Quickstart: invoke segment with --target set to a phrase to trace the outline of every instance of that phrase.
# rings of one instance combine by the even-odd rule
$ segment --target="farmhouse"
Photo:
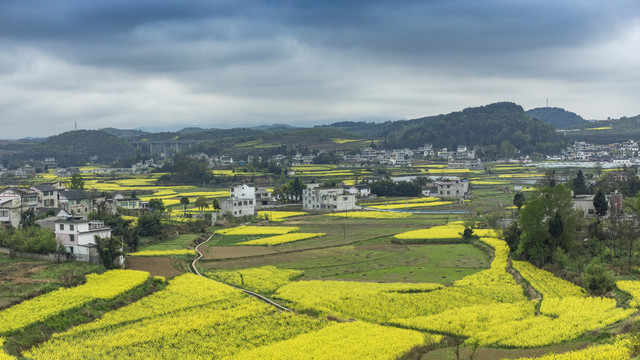
[[[59,206],[68,212],[75,215],[87,215],[91,210],[90,195],[83,190],[73,189],[71,190],[67,190],[59,192]]]
[[[357,208],[356,203],[356,195],[349,193],[342,188],[333,189],[321,189],[319,184],[308,184],[306,188],[303,191],[303,210],[328,211],[340,211],[353,210]]]
[[[573,198],[573,205],[574,209],[581,210],[584,214],[585,217],[595,217],[596,215],[595,207],[593,202],[594,200],[594,195],[574,195]],[[615,192],[606,196],[608,204],[609,210],[607,216],[611,213],[617,213],[621,212],[622,208],[622,195],[616,190]]]
[[[68,217],[64,219],[54,221],[54,231],[56,239],[60,246],[64,246],[74,260],[97,263],[101,262],[97,249],[96,237],[101,238],[107,238],[111,237],[111,228],[104,225],[103,221],[93,221],[85,220],[79,217]],[[118,261],[122,264],[123,260]]]
[[[0,222],[7,223],[15,227],[19,226],[21,219],[21,215],[26,211],[30,209],[35,210],[39,207],[38,198],[38,194],[35,192],[30,190],[13,187],[10,187],[0,192]]]
[[[230,198],[220,200],[221,212],[224,214],[229,214],[233,216],[238,217],[249,215],[254,215],[256,203],[256,187],[252,184],[235,184],[230,187]]]
[[[467,180],[463,180],[455,177],[448,180],[444,180],[436,181],[435,184],[438,190],[438,196],[442,198],[465,198],[469,193],[469,183]]]

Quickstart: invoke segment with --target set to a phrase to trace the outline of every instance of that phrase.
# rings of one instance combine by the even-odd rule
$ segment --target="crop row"
[[[596,360],[625,360],[630,359],[633,355],[632,348],[638,344],[633,345],[632,339],[625,337],[619,337],[613,344],[605,344],[592,346],[585,349],[556,354],[551,354],[536,358],[535,360],[583,360],[587,359]],[[534,360],[533,358],[521,358],[517,360]]]
[[[326,233],[293,233],[289,234],[278,235],[259,239],[245,241],[238,244],[240,245],[269,245],[269,246],[292,242],[314,238],[319,237],[326,236]]]
[[[124,307],[106,314],[101,319],[53,336],[51,340],[31,349],[23,355],[34,358],[61,359],[111,359],[116,358],[139,359],[172,358],[187,359],[220,358],[232,359],[279,358],[283,356],[299,359],[322,358],[340,359],[355,354],[372,354],[370,358],[390,359],[401,356],[413,347],[422,345],[427,341],[438,341],[439,337],[426,337],[418,332],[362,323],[331,324],[327,321],[280,311],[228,286],[190,274],[185,274],[171,280],[165,289]]]
[[[15,360],[15,357],[8,355],[3,349],[5,339],[1,337],[0,338],[0,360]]]
[[[265,293],[270,293],[276,290],[282,286],[302,276],[304,272],[299,270],[281,269],[271,266],[263,266],[265,267],[247,269],[223,271],[207,272],[206,276],[214,280],[243,288],[249,290]]]
[[[428,202],[411,203],[397,204],[379,205],[369,206],[372,208],[384,210],[398,209],[411,208],[425,207],[438,206],[452,204],[452,201],[430,201]]]
[[[625,280],[621,280],[616,282],[616,286],[621,290],[631,295],[632,299],[630,300],[629,305],[633,307],[640,307],[640,281]]]
[[[270,221],[275,222],[283,222],[287,218],[291,217],[307,215],[308,213],[304,212],[282,211],[259,211],[257,215],[258,218],[264,218]]]
[[[127,270],[112,270],[101,274],[90,274],[86,276],[87,282],[83,285],[72,288],[62,288],[23,302],[0,312],[0,334],[7,333],[44,320],[63,312],[80,306],[96,299],[111,299],[144,283],[148,279],[149,274],[141,271]]]
[[[551,273],[547,271],[540,269],[525,261],[513,261],[512,264],[513,268],[518,271],[523,278],[545,298],[555,297],[582,296],[586,295],[584,289],[574,284],[563,279],[558,278]]]
[[[239,226],[233,228],[221,230],[217,231],[218,234],[227,235],[280,235],[292,232],[296,232],[300,229],[297,227],[271,226]]]
[[[410,213],[387,212],[373,211],[352,211],[350,212],[344,212],[325,214],[328,216],[342,218],[353,218],[376,219],[392,219],[405,218],[413,215]]]

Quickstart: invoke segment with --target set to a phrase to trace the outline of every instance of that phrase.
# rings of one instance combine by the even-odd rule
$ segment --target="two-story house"
[[[39,185],[31,186],[31,190],[35,191],[38,195],[38,200],[40,207],[49,208],[58,208],[58,197],[59,189],[49,184],[43,184]]]
[[[60,246],[64,246],[74,259],[80,261],[99,263],[100,259],[97,249],[96,237],[101,238],[107,238],[111,237],[111,228],[105,225],[103,221],[93,220],[94,221],[85,220],[79,217],[70,217],[54,221],[54,231],[56,239]],[[122,264],[123,259],[119,261]]]
[[[81,215],[85,216],[92,211],[91,197],[88,193],[82,190],[76,189],[70,189],[70,190],[59,191],[59,206],[71,214],[76,215]]]
[[[460,179],[455,177],[448,180],[441,180],[434,182],[438,190],[438,197],[443,198],[455,198],[459,199],[468,197],[469,191],[469,181]]]
[[[29,209],[36,210],[39,206],[37,193],[28,189],[24,189],[15,187],[9,187],[0,192],[0,215],[0,221],[10,224],[15,227],[19,226],[21,219],[23,213]]]

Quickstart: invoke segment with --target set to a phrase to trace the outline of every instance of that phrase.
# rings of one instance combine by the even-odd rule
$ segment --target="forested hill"
[[[526,111],[527,114],[532,117],[552,125],[557,129],[565,129],[572,126],[587,123],[582,117],[574,113],[561,108],[553,107],[544,107],[540,108],[536,108]]]
[[[385,139],[385,146],[392,148],[416,148],[430,142],[437,148],[445,147],[453,149],[460,145],[484,147],[489,154],[497,153],[504,141],[508,141],[525,154],[530,154],[534,152],[547,153],[553,153],[564,147],[565,141],[561,135],[557,134],[552,126],[532,118],[525,113],[522,107],[516,104],[507,102],[502,102],[484,106],[464,109],[463,111],[411,120],[390,122],[383,123],[377,136]]]
[[[109,163],[121,158],[127,157],[135,154],[135,148],[128,141],[121,139],[114,135],[100,130],[80,130],[66,132],[49,138],[45,141],[34,146],[27,151],[27,157],[35,159],[43,159],[47,157],[55,157],[59,166],[70,166],[88,163],[91,156],[98,156],[98,162],[103,163]]]

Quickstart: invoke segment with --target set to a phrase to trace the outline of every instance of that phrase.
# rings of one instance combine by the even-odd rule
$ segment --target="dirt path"
[[[288,312],[292,312],[291,310],[276,302],[266,297],[254,292],[244,289],[232,285],[228,285],[242,291],[251,296],[258,298],[258,299],[267,303],[277,308],[282,311]],[[199,256],[195,259],[194,259],[191,265],[191,270],[196,274],[203,277],[198,270],[196,266],[196,262],[204,255],[199,251],[199,247],[207,242],[211,239],[213,235],[211,235],[207,240],[196,246],[195,250]]]

